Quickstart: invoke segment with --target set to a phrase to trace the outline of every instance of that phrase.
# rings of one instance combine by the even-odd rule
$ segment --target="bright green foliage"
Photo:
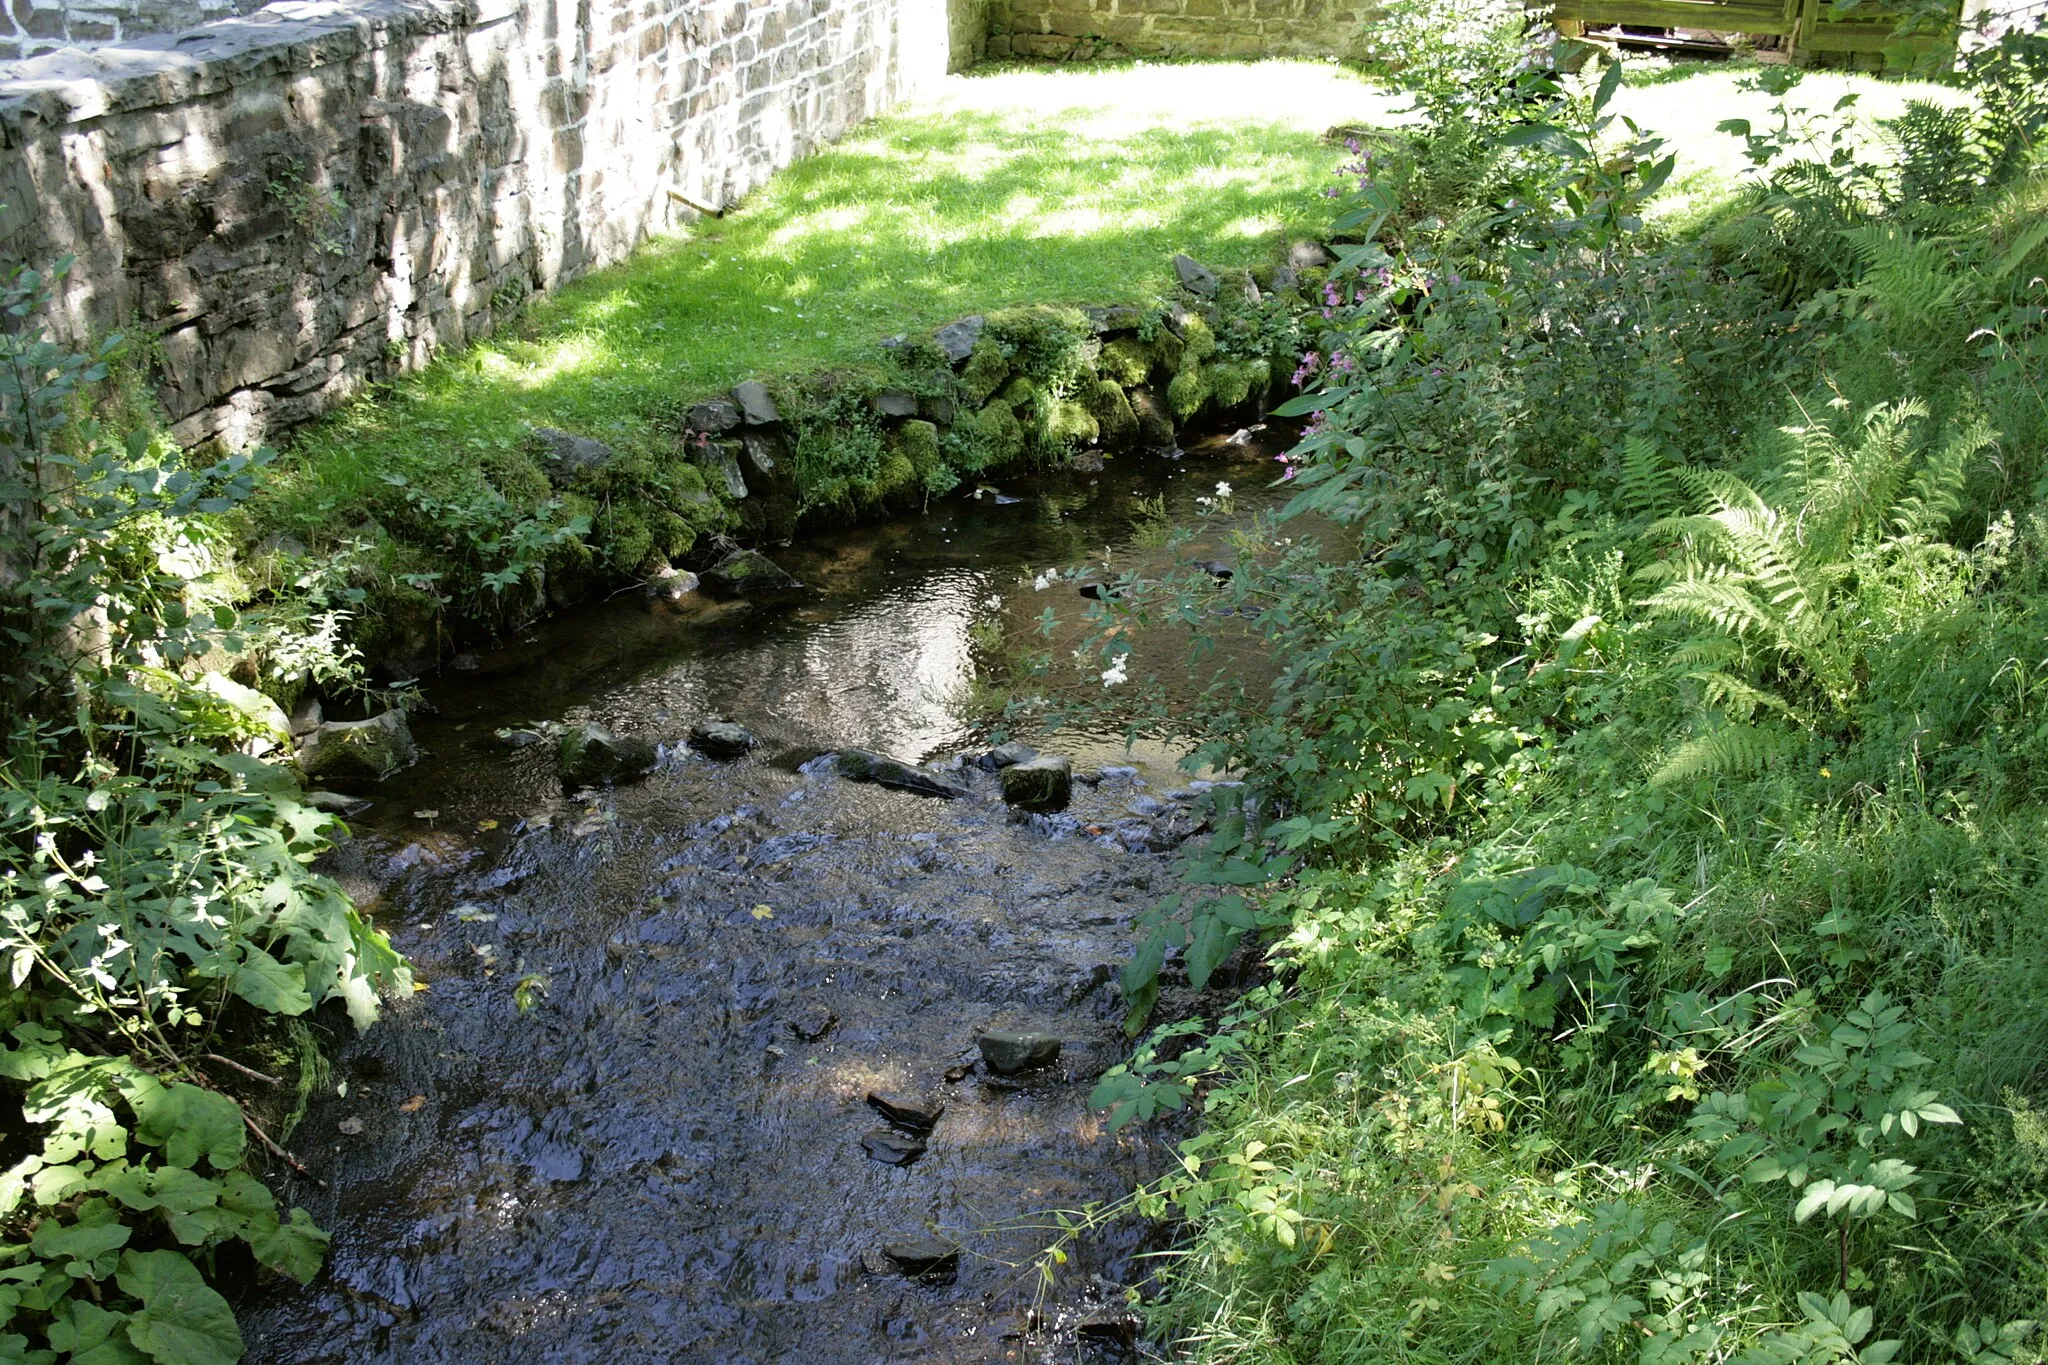
[[[2048,1192],[2048,859],[2048,679],[2038,661],[2048,608],[2043,295],[2039,102],[1978,82],[1976,113],[1898,125],[1907,153],[1883,165],[1782,165],[1702,242],[1660,240],[1643,228],[1643,198],[1671,168],[1646,136],[1613,116],[1619,77],[1597,69],[1522,108],[1528,131],[1472,136],[1449,100],[1406,150],[1376,154],[1342,212],[1363,238],[1328,277],[1301,414],[1321,413],[1292,459],[1293,517],[1314,513],[1340,529],[1311,551],[1304,521],[1259,532],[1224,588],[1193,579],[1104,606],[1104,628],[1250,608],[1282,673],[1269,692],[1219,678],[1201,715],[1161,714],[1158,727],[1251,779],[1266,824],[1228,832],[1189,890],[1160,909],[1123,982],[1138,1027],[1166,978],[1201,985],[1259,934],[1275,975],[1220,1018],[1171,1025],[1097,1089],[1118,1123],[1200,1102],[1204,1127],[1140,1203],[1189,1220],[1153,1323],[1198,1361],[1802,1362],[2040,1359]],[[1938,174],[1937,136],[2005,146],[2024,125],[2031,149]]]
[[[21,1127],[0,1188],[0,1358],[207,1365],[239,1358],[243,1347],[228,1305],[201,1276],[214,1248],[239,1239],[262,1266],[304,1282],[318,1271],[327,1238],[298,1210],[282,1216],[270,1191],[246,1171],[250,1127],[240,1103],[191,1062],[216,1048],[222,1014],[240,1010],[292,1017],[338,999],[361,1027],[377,1017],[379,985],[407,992],[410,978],[386,939],[358,916],[336,884],[308,870],[335,823],[308,805],[280,751],[289,741],[280,707],[260,687],[298,686],[301,669],[338,694],[354,683],[354,663],[337,641],[355,595],[319,577],[278,585],[269,601],[240,608],[214,519],[247,497],[264,452],[193,470],[145,432],[122,444],[82,413],[105,376],[105,361],[52,344],[26,319],[41,302],[43,280],[18,271],[5,294],[16,327],[0,345],[0,614],[14,663],[0,697],[6,754],[0,782],[0,1080],[19,1104]]]

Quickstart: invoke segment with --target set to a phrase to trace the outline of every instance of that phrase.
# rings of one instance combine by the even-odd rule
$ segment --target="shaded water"
[[[926,515],[817,541],[778,557],[810,587],[773,604],[668,608],[629,597],[573,614],[429,689],[436,711],[415,727],[428,759],[380,788],[333,868],[428,983],[365,1036],[345,1041],[293,1145],[328,1186],[289,1189],[334,1235],[329,1269],[312,1287],[247,1308],[252,1361],[997,1361],[1108,1350],[1070,1333],[1084,1315],[1112,1316],[1143,1273],[1140,1226],[1128,1221],[1079,1238],[1040,1308],[1050,1331],[1028,1335],[1047,1212],[1120,1197],[1160,1166],[1163,1140],[1132,1129],[1111,1136],[1083,1103],[1095,1076],[1122,1055],[1115,979],[1137,917],[1171,887],[1164,850],[1193,827],[1169,753],[1125,750],[1111,735],[1056,735],[1045,747],[1112,770],[1061,816],[1013,818],[985,774],[955,803],[846,783],[804,760],[852,744],[917,762],[975,748],[986,737],[968,700],[978,622],[1013,632],[1048,603],[1027,572],[1103,551],[1128,559],[1137,497],[1162,492],[1177,522],[1222,478],[1235,482],[1238,517],[1271,498],[1264,454],[1213,442],[1178,462],[1136,459],[1014,490],[1020,502],[949,500]],[[664,744],[664,763],[646,783],[572,800],[562,795],[547,745],[509,752],[491,735],[504,724],[587,717]],[[923,1157],[900,1169],[869,1159],[860,1140],[884,1125],[864,1101],[870,1088],[925,1094],[946,1104]],[[1059,1063],[1016,1082],[969,1070],[980,1030],[1042,1028],[1064,1040]],[[935,1230],[965,1248],[951,1283],[910,1281],[875,1254],[882,1242]],[[749,760],[712,763],[680,744],[692,721],[714,714],[742,721],[763,739]],[[1198,558],[1233,558],[1221,524],[1192,548]]]

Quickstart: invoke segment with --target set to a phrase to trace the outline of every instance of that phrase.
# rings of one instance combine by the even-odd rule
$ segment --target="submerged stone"
[[[996,746],[977,758],[974,764],[986,771],[996,771],[1037,758],[1040,754],[1032,746],[1013,740]]]
[[[1062,1043],[1058,1036],[1034,1031],[992,1030],[981,1035],[978,1041],[984,1063],[994,1073],[1005,1076],[1051,1064],[1061,1055]]]
[[[599,722],[586,722],[566,729],[558,741],[558,756],[563,784],[571,789],[634,781],[653,771],[657,758],[653,746],[638,738],[617,735]]]
[[[923,1138],[886,1129],[878,1129],[863,1136],[860,1144],[871,1159],[888,1165],[906,1166],[914,1162],[926,1152],[927,1144]]]
[[[703,572],[701,579],[705,587],[727,596],[746,597],[789,590],[798,586],[796,580],[759,550],[741,549],[731,552]]]
[[[958,1267],[959,1248],[955,1244],[931,1236],[915,1236],[892,1241],[882,1246],[882,1254],[908,1275],[921,1276],[950,1271]]]
[[[870,1090],[866,1096],[866,1103],[891,1123],[906,1128],[924,1132],[932,1130],[944,1112],[944,1103],[900,1092],[886,1092]]]
[[[787,1021],[787,1027],[790,1033],[802,1041],[815,1042],[824,1038],[839,1022],[839,1016],[823,1005],[813,1005],[806,1008],[795,1017]]]
[[[1006,803],[1028,810],[1049,812],[1064,809],[1071,800],[1072,773],[1070,760],[1064,756],[1040,756],[1005,767],[1001,776],[1003,796]]]
[[[418,753],[403,712],[394,709],[362,721],[322,722],[306,735],[299,752],[299,766],[307,779],[379,781],[417,761]]]

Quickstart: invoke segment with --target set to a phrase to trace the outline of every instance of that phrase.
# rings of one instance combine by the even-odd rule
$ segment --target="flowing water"
[[[1196,824],[1172,756],[1091,732],[1028,738],[1100,775],[1061,816],[1013,816],[991,777],[968,769],[969,797],[939,801],[841,780],[811,758],[849,744],[920,762],[986,747],[986,707],[967,686],[999,631],[1017,638],[1047,604],[1077,615],[1072,584],[1034,588],[1032,571],[1110,552],[1120,566],[1161,557],[1131,543],[1138,497],[1163,494],[1174,521],[1205,526],[1194,557],[1234,559],[1225,525],[1273,498],[1265,453],[1212,441],[1174,462],[1154,457],[1006,489],[1017,501],[951,499],[918,517],[844,533],[777,555],[808,587],[764,604],[653,604],[633,595],[571,614],[433,684],[416,729],[426,760],[378,789],[331,868],[416,965],[427,988],[339,1047],[293,1144],[317,1176],[287,1191],[334,1233],[329,1269],[310,1287],[244,1308],[252,1361],[868,1362],[1115,1359],[1126,1286],[1144,1279],[1147,1228],[1127,1219],[1072,1239],[1051,1288],[1041,1291],[1033,1259],[1055,1239],[1050,1212],[1118,1198],[1160,1167],[1166,1139],[1135,1129],[1112,1135],[1084,1102],[1095,1076],[1122,1057],[1115,979],[1138,916],[1172,885],[1166,850]],[[547,744],[509,751],[493,732],[510,724],[587,719],[662,743],[663,763],[645,783],[565,797]],[[923,1155],[904,1167],[872,1160],[861,1140],[887,1127],[865,1100],[871,1090],[910,1092],[945,1104]],[[978,1032],[1007,1026],[1056,1033],[1064,1048],[1053,1066],[1005,1079],[976,1066]],[[692,722],[716,714],[748,724],[763,742],[749,759],[714,763],[681,743]],[[910,1279],[878,1252],[889,1241],[936,1233],[963,1248],[956,1273]],[[1233,518],[1201,518],[1219,479],[1237,487]]]

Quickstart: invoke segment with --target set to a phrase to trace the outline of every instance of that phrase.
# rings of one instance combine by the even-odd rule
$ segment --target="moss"
[[[1093,323],[1079,308],[1057,305],[1037,305],[999,310],[986,316],[983,341],[992,342],[1006,354],[1013,368],[1041,385],[1054,385],[1073,380],[1092,367]]]
[[[904,501],[906,495],[916,491],[920,483],[917,469],[903,453],[895,452],[887,455],[883,460],[874,482],[875,496],[878,501]]]
[[[1106,378],[1126,386],[1143,383],[1150,374],[1154,361],[1154,348],[1134,337],[1119,337],[1104,344],[1098,363],[1099,372]]]
[[[989,337],[982,337],[974,347],[961,374],[961,383],[969,403],[978,406],[1003,387],[1011,373],[1010,362],[999,344]]]
[[[1162,327],[1151,344],[1158,365],[1170,375],[1178,373],[1183,367],[1187,348],[1181,338],[1172,331]]]
[[[1045,397],[1037,385],[1025,376],[1019,375],[1011,380],[996,396],[997,401],[1007,404],[1021,418],[1027,410],[1035,412],[1046,406]]]
[[[1174,377],[1167,390],[1167,401],[1174,415],[1182,422],[1190,421],[1206,405],[1212,394],[1208,375],[1203,368],[1196,366],[1186,369]]]
[[[920,478],[929,484],[944,464],[941,453],[937,427],[931,422],[920,420],[908,420],[892,435],[891,442],[894,452],[908,459]]]
[[[1015,461],[1023,455],[1027,441],[1026,432],[1010,406],[996,401],[972,415],[961,424],[966,427],[971,422],[973,443],[979,447],[982,462],[969,467],[976,469],[997,467]]]
[[[1208,380],[1211,393],[1218,405],[1225,409],[1237,407],[1250,397],[1255,386],[1263,387],[1266,367],[1263,362],[1251,361],[1234,363],[1221,363],[1207,367],[1204,372]]]
[[[1182,316],[1181,335],[1183,343],[1183,352],[1180,362],[1176,367],[1177,372],[1205,361],[1216,352],[1217,344],[1214,332],[1205,318],[1198,314],[1189,313]]]
[[[1157,397],[1148,389],[1133,390],[1131,397],[1131,406],[1137,420],[1137,439],[1142,447],[1148,449],[1169,449],[1175,444],[1175,431],[1172,422]]]
[[[1100,428],[1097,418],[1083,403],[1070,399],[1053,399],[1046,406],[1043,422],[1044,439],[1053,450],[1063,452],[1078,446],[1092,444],[1100,438]]]
[[[1113,450],[1129,449],[1137,437],[1138,429],[1137,419],[1123,388],[1111,380],[1104,379],[1096,382],[1087,392],[1085,400],[1099,426],[1099,439],[1102,445]]]
[[[1299,271],[1297,277],[1297,286],[1303,297],[1315,297],[1328,279],[1328,269],[1320,267],[1311,267]]]
[[[483,452],[479,459],[479,467],[485,478],[514,506],[529,509],[540,505],[553,497],[553,487],[540,464],[529,451],[492,449]]]

